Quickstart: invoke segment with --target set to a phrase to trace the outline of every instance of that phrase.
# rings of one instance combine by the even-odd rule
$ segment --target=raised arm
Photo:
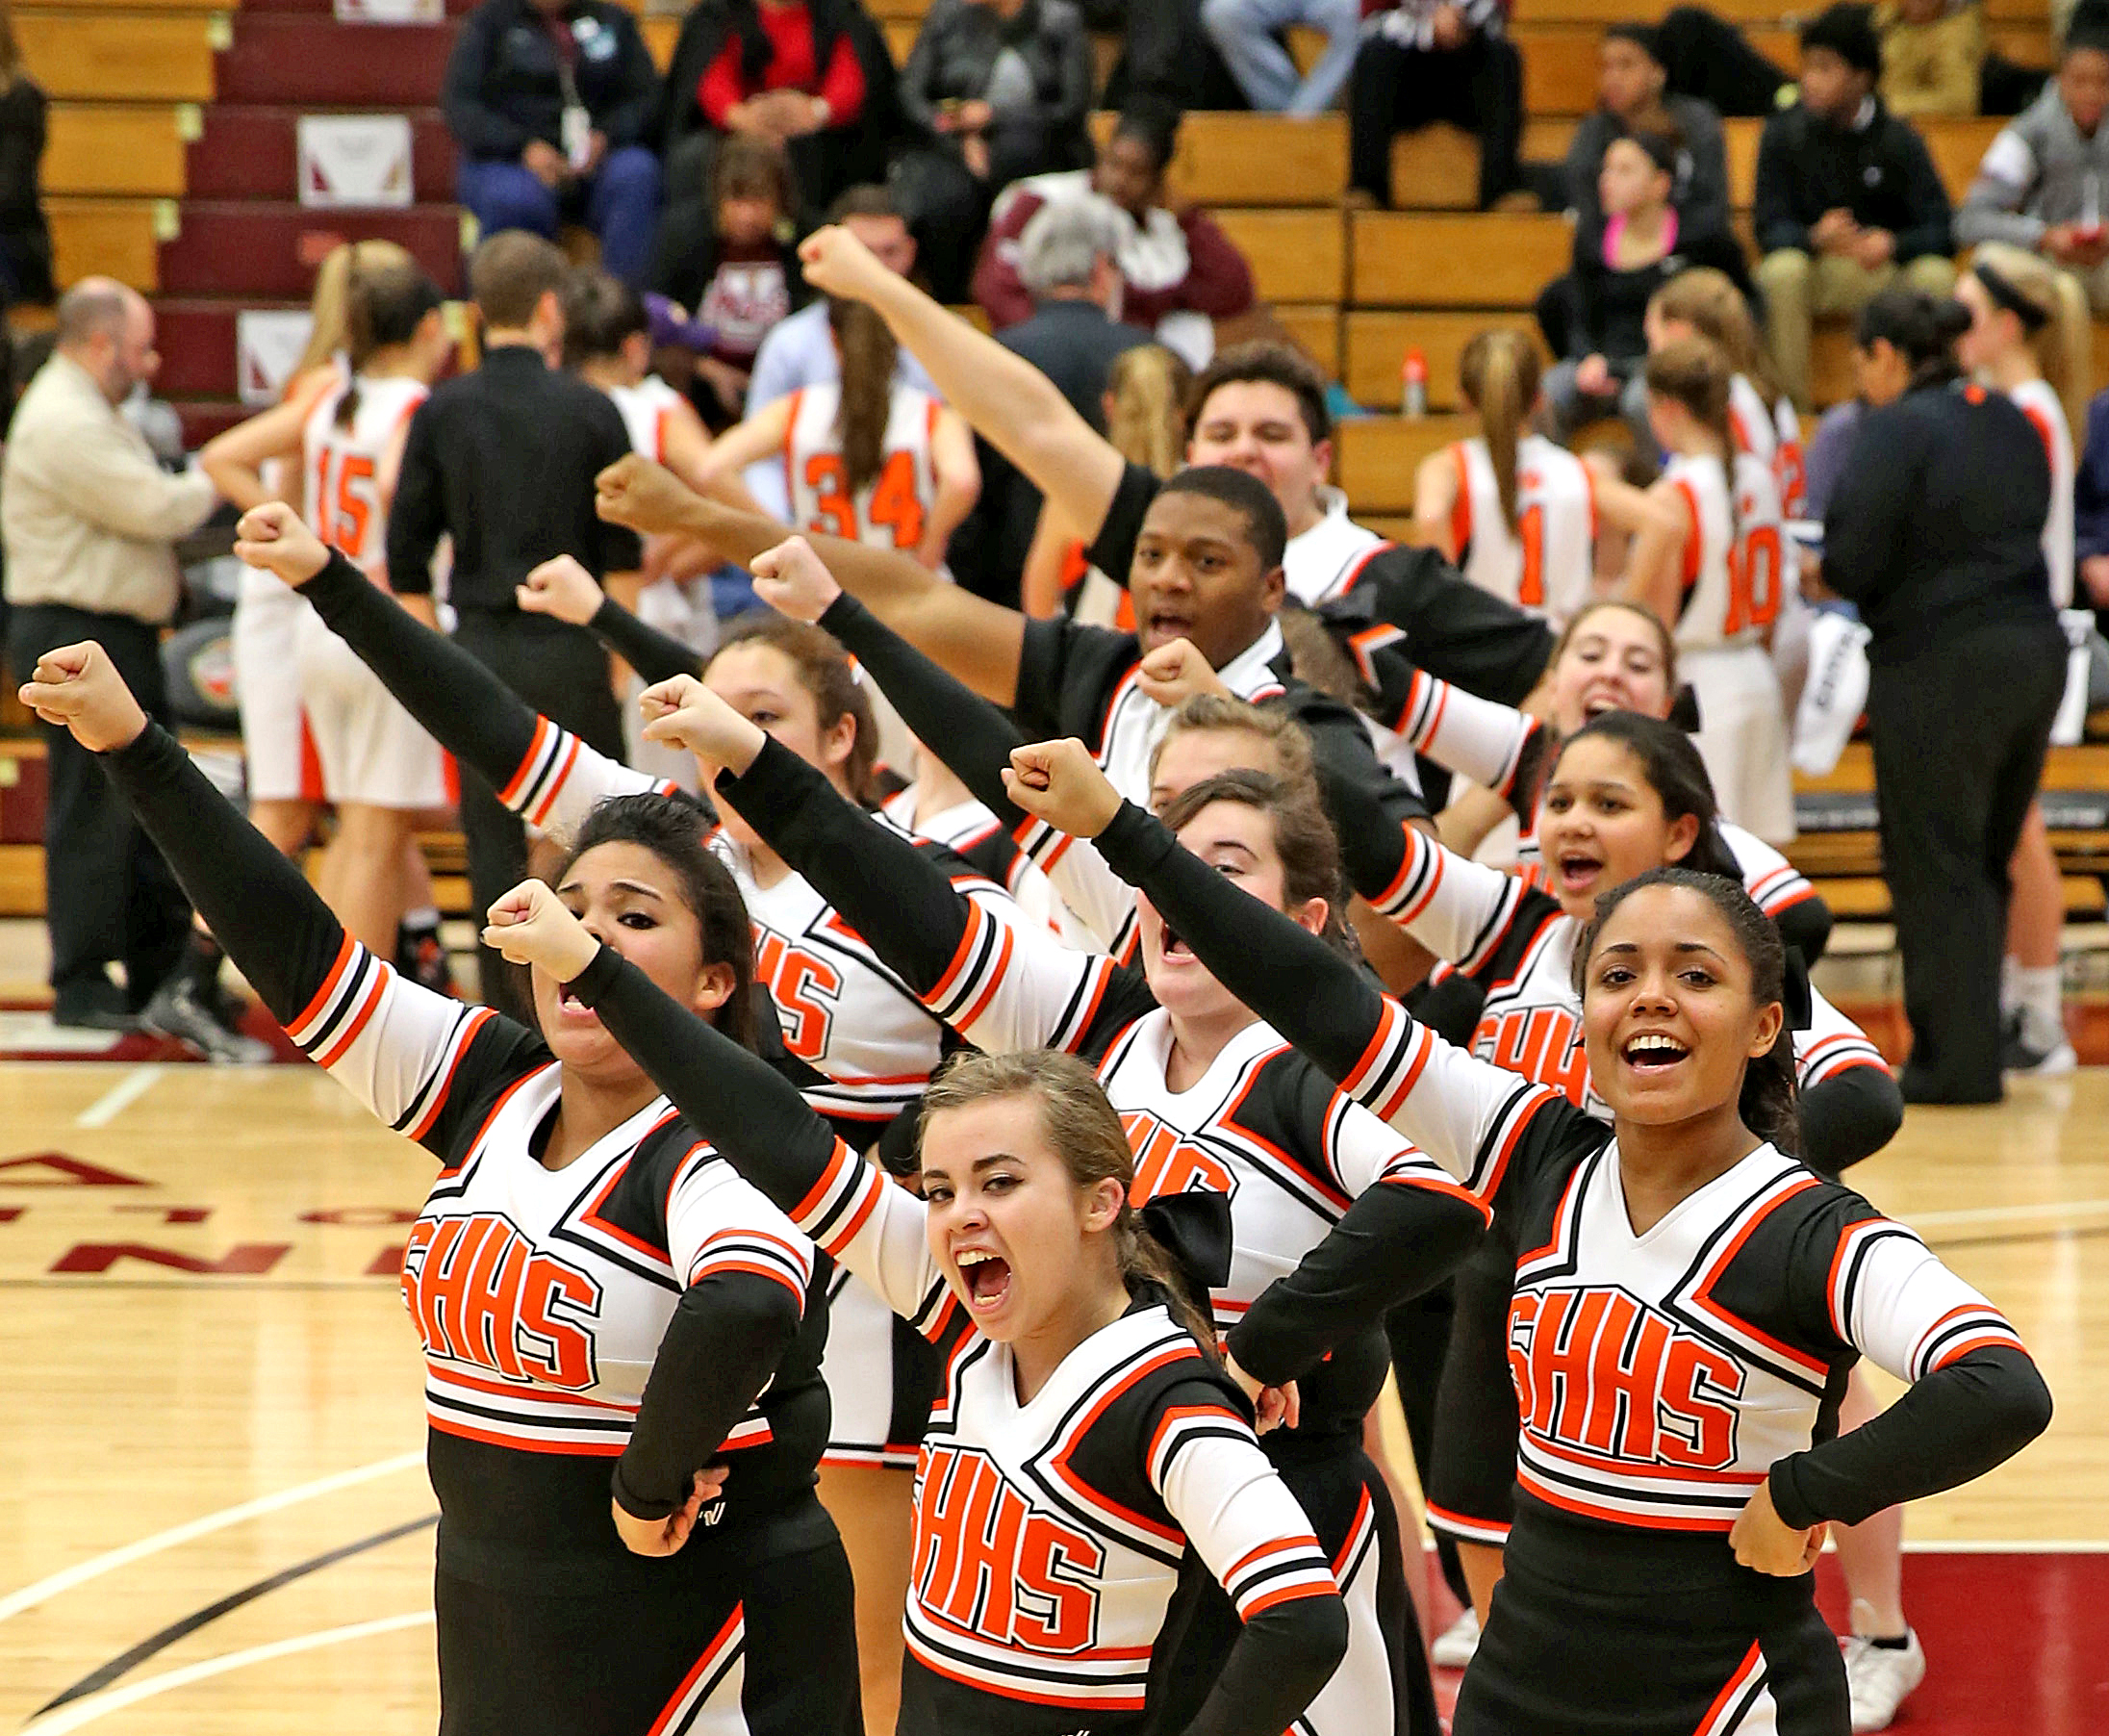
[[[604,591],[573,557],[562,554],[533,568],[516,589],[516,601],[522,611],[546,615],[589,629],[650,684],[681,675],[699,676],[702,668],[694,648],[649,625]]]
[[[300,459],[304,425],[315,402],[332,382],[327,371],[320,371],[314,389],[274,406],[213,438],[198,454],[198,466],[220,494],[242,512],[282,496],[266,485],[261,473],[264,464],[275,459]]]
[[[981,491],[981,476],[972,429],[957,413],[948,407],[939,410],[930,447],[935,493],[916,558],[933,571],[943,563],[953,534],[973,510]]]

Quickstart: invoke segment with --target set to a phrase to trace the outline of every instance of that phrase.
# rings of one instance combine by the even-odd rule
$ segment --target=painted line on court
[[[80,1700],[48,1716],[38,1716],[23,1726],[19,1736],[64,1736],[106,1716],[179,1688],[253,1665],[329,1647],[434,1623],[435,1617],[429,1609],[313,1632],[201,1661]]]
[[[244,1605],[323,1569],[437,1524],[440,1515],[433,1513],[318,1554],[218,1599],[173,1622],[75,1682],[31,1715],[41,1716],[106,1689],[165,1648]]]
[[[209,1514],[70,1567],[0,1598],[0,1622],[82,1584],[138,1561],[193,1540],[274,1512],[423,1465],[422,1450],[400,1454]]]
[[[163,1069],[159,1063],[144,1063],[132,1068],[125,1077],[76,1117],[74,1125],[78,1128],[92,1129],[105,1127],[152,1088],[162,1075]]]
[[[2047,1201],[2035,1204],[2020,1204],[1899,1214],[1897,1219],[1914,1228],[2001,1222],[2057,1215],[2081,1215],[2109,1211],[2109,1198],[2070,1201]]]

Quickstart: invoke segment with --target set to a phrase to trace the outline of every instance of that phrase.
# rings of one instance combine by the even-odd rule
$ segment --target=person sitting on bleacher
[[[612,0],[486,0],[463,23],[446,67],[442,102],[449,129],[463,150],[457,192],[486,236],[520,228],[554,240],[561,220],[585,221],[600,240],[602,264],[626,282],[640,283],[648,265],[660,192],[659,162],[648,143],[659,102],[659,78],[630,11]]]
[[[1445,121],[1477,134],[1481,149],[1479,202],[1486,209],[1521,184],[1522,70],[1520,56],[1507,35],[1508,0],[1398,0],[1366,17],[1350,90],[1351,185],[1382,206],[1390,204],[1390,145],[1395,134]]]
[[[1730,221],[1730,191],[1721,119],[1710,104],[1696,98],[1665,93],[1665,74],[1655,27],[1642,23],[1620,23],[1608,28],[1599,49],[1598,107],[1579,122],[1563,166],[1567,208],[1576,213],[1583,235],[1599,235],[1605,220],[1597,183],[1608,146],[1621,136],[1655,135],[1679,140],[1670,197],[1682,228],[1690,232],[1726,232]]]
[[[1909,117],[1918,115],[1971,116],[1979,113],[1986,46],[1982,10],[1973,0],[1886,0],[1876,8],[1875,22],[1882,43],[1884,62],[1879,92],[1893,115]]]
[[[46,97],[23,67],[13,29],[4,5],[0,5],[0,289],[6,302],[48,303],[55,297],[52,244],[40,191],[39,167],[46,141]]]
[[[2063,322],[2072,342],[2067,368],[2069,377],[2082,381],[2092,376],[2092,323],[2086,312],[2109,312],[2109,227],[2105,227],[2103,199],[2109,177],[2109,9],[2082,8],[2074,15],[2056,75],[2033,105],[1994,138],[1955,219],[1956,240],[1967,247],[1996,240],[2034,250],[2059,266],[2058,288],[2069,316]]]
[[[1922,140],[1910,124],[1892,115],[1874,89],[1882,71],[1882,47],[1867,6],[1835,4],[1801,32],[1801,99],[1767,121],[1761,140],[1755,188],[1756,235],[1762,257],[1757,278],[1766,306],[1769,345],[1782,384],[1801,409],[1810,406],[1809,356],[1813,317],[1855,312],[1900,274],[1911,288],[1944,296],[1954,282],[1949,200]]]
[[[1361,18],[1359,0],[1202,0],[1202,23],[1254,111],[1311,116],[1330,109],[1348,80],[1356,60]],[[1324,32],[1328,46],[1307,75],[1300,75],[1281,37],[1292,25]]]
[[[1172,154],[1173,137],[1148,115],[1129,113],[1100,148],[1094,169],[1037,176],[1011,185],[998,199],[973,281],[972,294],[999,330],[1030,317],[1035,303],[1019,273],[1017,245],[1028,222],[1046,202],[1096,192],[1112,204],[1123,230],[1117,260],[1123,280],[1122,319],[1151,332],[1195,368],[1205,367],[1214,350],[1214,321],[1233,319],[1252,311],[1258,301],[1251,269],[1243,255],[1207,213],[1190,205],[1176,215],[1163,205],[1165,171]]]

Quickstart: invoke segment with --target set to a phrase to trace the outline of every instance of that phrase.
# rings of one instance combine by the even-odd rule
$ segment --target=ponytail
[[[1726,485],[1730,521],[1731,548],[1740,540],[1740,517],[1736,500],[1735,473],[1736,450],[1729,407],[1732,371],[1728,358],[1715,343],[1695,336],[1670,344],[1648,357],[1644,375],[1647,392],[1680,405],[1717,442]]]
[[[1503,518],[1512,533],[1518,524],[1518,446],[1528,417],[1538,394],[1539,363],[1536,345],[1522,333],[1499,329],[1480,332],[1467,343],[1459,361],[1461,393],[1478,414],[1495,479]]]
[[[1733,373],[1748,377],[1767,410],[1775,413],[1785,394],[1770,357],[1762,343],[1748,302],[1731,278],[1715,268],[1702,267],[1683,270],[1654,294],[1650,309],[1664,319],[1690,325],[1695,333],[1713,342],[1724,354]]]
[[[1980,243],[1973,256],[1971,270],[1993,298],[1995,306],[2016,314],[2041,374],[2063,403],[2069,401],[2070,374],[2066,335],[2072,314],[2059,292],[2055,268],[2035,254],[2002,243]]]
[[[368,300],[366,281],[354,253],[347,267],[344,285],[345,323],[346,384],[334,411],[334,426],[348,431],[354,424],[360,400],[359,374],[374,348],[371,334],[371,311]]]
[[[369,264],[354,255],[347,269],[344,294],[344,332],[348,381],[334,413],[335,425],[343,430],[353,427],[359,403],[359,377],[377,353],[410,343],[427,315],[442,306],[445,298],[435,283],[414,260]]]
[[[1190,369],[1176,353],[1158,345],[1146,343],[1127,350],[1115,358],[1107,372],[1108,410],[1106,439],[1127,461],[1143,466],[1161,478],[1170,476],[1183,462],[1183,405],[1193,381]]]
[[[895,339],[881,318],[866,304],[830,298],[827,304],[829,321],[841,357],[841,385],[835,432],[841,445],[848,491],[853,496],[877,479],[883,464],[883,441],[891,415],[893,377],[899,354]]]

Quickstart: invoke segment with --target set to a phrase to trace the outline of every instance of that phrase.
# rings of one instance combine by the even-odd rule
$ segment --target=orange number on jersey
[[[847,486],[846,469],[840,454],[819,453],[809,457],[805,469],[805,483],[815,492],[817,516],[807,528],[851,541],[858,540],[855,503]]]
[[[350,452],[340,461],[334,501],[324,499],[327,532],[325,540],[355,563],[367,557],[366,543],[376,502],[371,489],[376,468],[372,458]]]
[[[1780,528],[1772,523],[1750,528],[1732,550],[1729,562],[1730,595],[1723,635],[1733,635],[1748,627],[1766,627],[1777,618],[1782,602],[1782,574],[1783,548]]]
[[[889,455],[876,483],[870,508],[871,523],[891,529],[897,549],[913,550],[922,545],[926,516],[925,507],[916,488],[916,468],[913,453],[900,449]]]
[[[755,974],[769,989],[780,1014],[784,1048],[800,1059],[813,1062],[826,1052],[834,1012],[844,984],[841,976],[829,963],[786,942],[782,935],[756,927]]]
[[[1544,515],[1542,506],[1534,504],[1520,515],[1516,529],[1522,551],[1522,565],[1517,600],[1524,607],[1542,607],[1544,600],[1543,566]]]

